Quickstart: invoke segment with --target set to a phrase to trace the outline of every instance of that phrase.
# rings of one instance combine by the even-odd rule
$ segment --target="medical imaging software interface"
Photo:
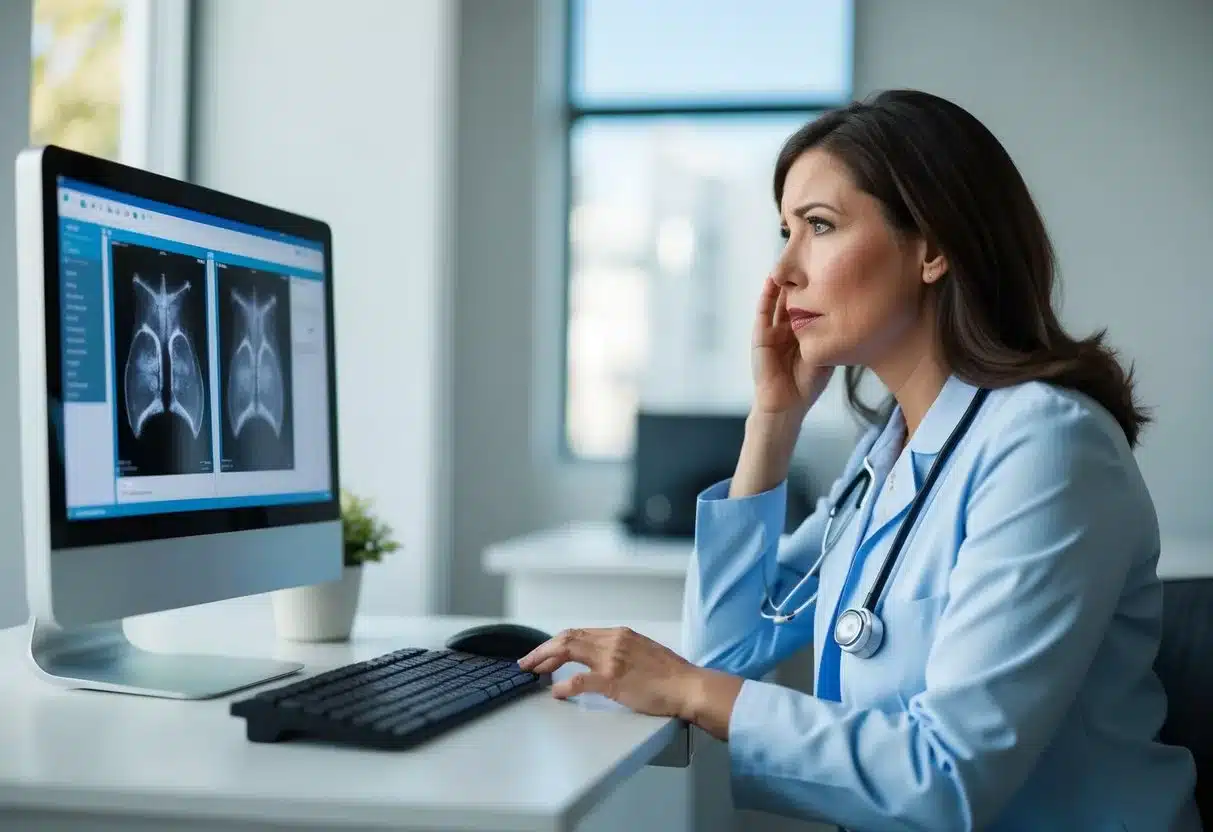
[[[321,244],[145,200],[63,178],[58,184],[63,412],[62,427],[67,513],[74,520],[189,510],[318,501],[331,499],[324,253]]]

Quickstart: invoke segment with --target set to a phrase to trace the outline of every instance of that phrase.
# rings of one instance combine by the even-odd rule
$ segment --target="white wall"
[[[0,2],[0,443],[0,607],[0,628],[23,622],[27,615],[21,517],[17,384],[16,266],[14,216],[14,161],[18,151],[29,143],[31,1]]]
[[[1157,423],[1147,432],[1139,456],[1167,534],[1213,536],[1213,516],[1206,505],[1213,488],[1213,434],[1204,415],[1213,405],[1213,292],[1208,279],[1208,228],[1213,227],[1213,159],[1207,140],[1213,133],[1213,6],[1203,0],[1166,0],[1148,5],[1130,0],[1024,0],[1014,3],[958,3],[947,0],[859,0],[856,15],[856,93],[860,96],[887,86],[917,86],[955,99],[971,109],[1003,139],[1033,188],[1056,240],[1063,272],[1063,318],[1077,333],[1107,325],[1112,343],[1135,361],[1142,397],[1156,408]],[[454,501],[465,508],[454,532],[452,607],[461,612],[499,611],[500,584],[479,569],[484,545],[521,530],[571,519],[612,517],[626,499],[627,465],[563,461],[558,456],[562,279],[560,256],[559,129],[560,4],[554,0],[509,3],[463,0],[461,18],[459,173],[456,293]],[[846,449],[833,435],[810,444],[805,454],[828,460],[826,474],[838,469]]]
[[[385,519],[395,526],[404,549],[369,571],[363,597],[363,611],[408,613],[426,610],[443,591],[446,491],[445,385],[446,381],[446,248],[454,6],[442,0],[362,0],[339,3],[314,0],[200,0],[198,14],[193,178],[203,184],[330,221],[334,236],[341,465],[343,484],[374,498]]]

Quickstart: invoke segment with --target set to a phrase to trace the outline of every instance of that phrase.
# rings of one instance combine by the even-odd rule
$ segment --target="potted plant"
[[[341,514],[343,533],[343,573],[341,578],[330,582],[290,588],[274,592],[272,596],[276,628],[280,637],[292,641],[322,642],[343,641],[350,637],[359,599],[364,563],[379,562],[385,555],[398,550],[399,544],[393,537],[393,529],[373,514],[371,500],[343,490],[341,494]]]

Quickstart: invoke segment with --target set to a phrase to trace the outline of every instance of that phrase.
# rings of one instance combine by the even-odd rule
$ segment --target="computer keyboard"
[[[549,679],[521,670],[515,661],[487,658],[446,650],[429,650],[410,648],[348,665],[232,703],[229,713],[245,719],[247,739],[254,742],[275,742],[296,737],[308,737],[382,749],[405,749],[542,686]]]

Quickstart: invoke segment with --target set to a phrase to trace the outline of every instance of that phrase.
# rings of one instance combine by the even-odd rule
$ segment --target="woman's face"
[[[815,148],[803,154],[790,168],[785,181],[780,214],[786,243],[772,275],[780,283],[803,360],[814,366],[860,364],[874,367],[886,360],[891,350],[900,351],[932,327],[923,298],[927,284],[942,274],[942,258],[926,262],[927,249],[920,237],[897,232],[885,217],[880,202],[854,185],[845,166],[824,150]]]

